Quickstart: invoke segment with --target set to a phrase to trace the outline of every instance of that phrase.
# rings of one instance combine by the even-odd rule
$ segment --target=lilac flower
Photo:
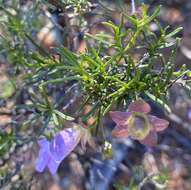
[[[110,113],[112,120],[117,124],[115,128],[113,129],[112,134],[115,137],[132,137],[132,138],[137,140],[141,143],[148,146],[153,146],[157,144],[157,132],[163,131],[163,130],[167,128],[169,124],[169,122],[163,119],[161,119],[155,116],[148,114],[151,110],[150,106],[146,102],[141,99],[131,103],[130,104],[128,108],[128,112],[113,111],[111,112]]]
[[[36,161],[36,165],[35,169],[39,172],[43,172],[46,166],[47,166],[52,175],[55,175],[60,164],[66,156],[67,156],[71,153],[81,140],[81,141],[84,147],[87,142],[91,145],[93,144],[90,138],[90,134],[88,130],[81,127],[82,126],[75,125],[75,126],[71,128],[67,128],[57,133],[51,141],[48,141],[45,137],[39,140],[38,143],[40,147],[40,149],[38,157]]]

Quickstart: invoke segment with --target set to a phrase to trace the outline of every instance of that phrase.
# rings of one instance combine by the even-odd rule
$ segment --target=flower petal
[[[147,116],[149,117],[149,119],[153,126],[155,131],[157,131],[157,132],[165,130],[169,125],[169,122],[167,120],[158,118],[158,117],[151,115]]]
[[[48,140],[45,138],[41,138],[43,139],[38,140],[38,145],[39,143],[40,148],[39,152],[38,157],[36,160],[35,167],[36,171],[41,172],[44,170],[49,160],[49,144],[50,144]]]
[[[45,168],[47,164],[52,175],[54,175],[63,159],[76,147],[79,142],[82,135],[79,129],[75,127],[76,128],[67,128],[60,132],[56,134],[54,138],[50,141],[52,142],[47,141],[46,138],[44,138],[38,141],[39,144],[41,148],[40,149],[38,158],[36,162],[36,170],[40,172],[42,172]]]
[[[61,162],[62,161],[57,161],[52,158],[51,158],[48,164],[48,166],[49,170],[52,175],[55,175],[59,166]]]
[[[128,119],[131,114],[130,112],[126,112],[116,111],[113,111],[109,112],[112,119],[117,125],[126,125]]]
[[[40,149],[38,157],[35,164],[35,170],[39,172],[43,172],[43,171],[45,168],[49,160],[49,153],[45,151],[47,150],[44,149]]]
[[[140,143],[145,145],[148,146],[156,146],[157,144],[158,136],[157,138],[157,134],[154,130],[150,132],[145,138],[146,139],[140,140],[139,141]]]
[[[64,146],[65,148],[65,143],[63,138],[62,135],[61,135],[58,133],[51,142],[50,145],[50,151],[55,160],[60,160],[62,158],[65,151]]]
[[[44,137],[39,140],[38,141],[39,146],[44,149],[48,149],[49,147],[49,141]]]
[[[150,105],[143,100],[141,99],[138,100],[133,102],[132,101],[128,107],[128,111],[133,112],[140,112],[149,113],[151,110]]]
[[[128,137],[128,129],[125,125],[125,128],[124,126],[116,125],[114,129],[112,131],[112,135],[113,137],[122,138]]]
[[[79,142],[80,138],[79,134],[80,135],[79,131],[75,128],[66,128],[58,134],[57,134],[51,143],[50,149],[52,158],[48,164],[48,167],[52,175],[55,175],[59,166],[63,159],[71,153],[77,145]]]
[[[80,140],[80,133],[77,129],[73,128],[67,128],[57,134],[51,142],[50,145],[50,150],[51,154],[55,161],[61,161],[71,152],[72,152],[75,147],[76,147]]]

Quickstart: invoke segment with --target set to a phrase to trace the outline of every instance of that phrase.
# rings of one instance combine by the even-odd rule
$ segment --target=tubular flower
[[[57,133],[51,141],[48,141],[45,137],[39,140],[38,143],[40,147],[39,153],[36,162],[35,170],[39,172],[43,172],[46,166],[47,166],[49,170],[52,175],[55,175],[60,164],[66,156],[68,156],[74,149],[78,144],[81,141],[83,148],[85,147],[86,143],[88,143],[93,146],[93,141],[91,140],[91,136],[88,130],[76,124],[72,123],[74,126],[70,128],[67,128]]]
[[[144,100],[140,99],[138,100],[133,102],[129,104],[128,110],[127,112],[113,111],[109,112],[112,119],[116,124],[115,128],[113,129],[112,134],[115,137],[130,137],[137,140],[141,143],[148,146],[153,146],[157,144],[157,132],[163,131],[164,130],[168,127],[169,123],[167,120],[161,119],[148,113],[152,110],[151,109],[150,105],[145,102]]]

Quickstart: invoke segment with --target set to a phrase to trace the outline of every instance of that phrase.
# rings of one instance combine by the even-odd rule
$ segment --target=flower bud
[[[111,158],[112,156],[112,152],[113,154],[112,149],[112,144],[110,142],[106,141],[105,141],[103,146],[102,153],[105,159],[106,158]]]

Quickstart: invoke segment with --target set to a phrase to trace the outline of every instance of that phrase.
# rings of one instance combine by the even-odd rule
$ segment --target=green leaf
[[[188,77],[191,77],[191,71],[189,71],[186,73]]]
[[[52,117],[55,124],[57,127],[59,124],[59,122],[57,117],[55,113],[52,113]]]
[[[108,113],[108,110],[109,112],[114,103],[117,99],[119,97],[112,99],[111,104],[110,102],[104,110],[103,111],[103,115],[102,113],[103,116]]]
[[[102,22],[102,24],[107,26],[113,29],[114,33],[115,32],[118,30],[118,26],[116,26],[113,22],[109,21],[110,22]]]
[[[57,110],[54,110],[53,112],[58,115],[65,120],[72,121],[74,120],[74,118],[63,113]]]
[[[165,108],[165,110],[169,113],[171,113],[171,109],[170,108],[164,101],[156,97],[152,94],[147,91],[147,92],[144,93],[152,100],[156,102],[164,108]]]
[[[146,19],[141,22],[138,26],[141,27],[149,23],[153,20],[159,15],[161,6],[156,6],[158,7],[154,10],[153,14]]]
[[[84,35],[88,38],[95,39],[93,40],[99,41],[99,42],[109,46],[110,45],[112,44],[108,41],[113,40],[113,37],[107,34],[102,34],[104,33],[94,35],[87,33]]]
[[[165,40],[166,39],[170,38],[174,36],[178,33],[183,30],[183,27],[180,27],[176,29],[170,33],[165,36]]]
[[[142,13],[142,17],[145,18],[147,15],[148,10],[147,6],[143,3],[142,2],[141,9]]]
[[[124,14],[125,17],[130,23],[131,24],[135,27],[136,27],[138,23],[137,19],[136,19],[132,16],[130,16],[126,14]]]
[[[70,65],[76,65],[76,66],[78,65],[78,61],[76,60],[78,60],[78,56],[66,48],[65,47],[61,47],[59,48],[55,48],[55,49],[61,56],[63,60],[68,61],[66,62]]]

